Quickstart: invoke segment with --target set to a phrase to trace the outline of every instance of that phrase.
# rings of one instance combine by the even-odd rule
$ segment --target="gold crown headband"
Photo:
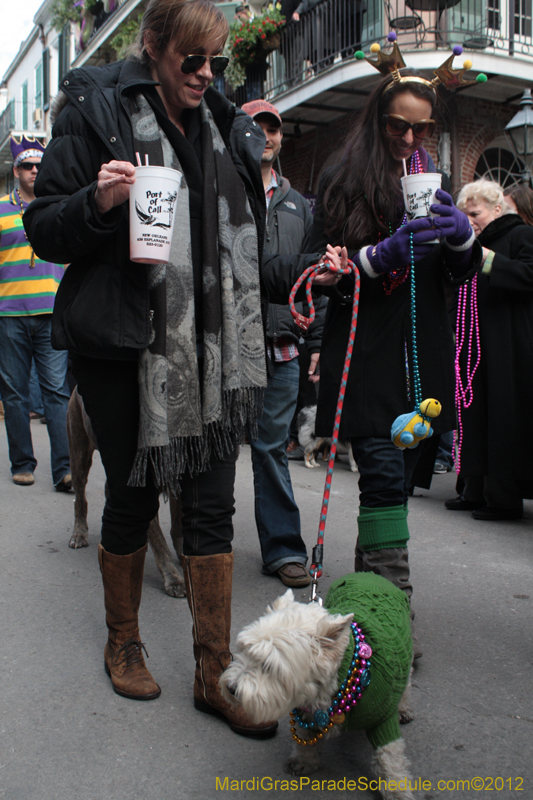
[[[424,78],[415,76],[401,76],[400,69],[405,68],[406,64],[398,46],[396,33],[392,31],[388,34],[387,41],[393,44],[392,51],[388,54],[382,53],[379,43],[371,44],[370,51],[378,56],[375,60],[366,57],[362,51],[356,51],[355,56],[357,60],[365,60],[385,76],[392,75],[393,80],[383,89],[384,94],[399,83],[418,82],[430,87],[435,93],[438,85],[442,84],[450,91],[457,88],[487,81],[487,76],[480,72],[475,80],[463,81],[463,74],[472,68],[472,62],[468,59],[464,60],[462,69],[453,68],[453,59],[463,53],[463,49],[459,44],[454,47],[452,53],[434,73],[435,77],[429,81]]]

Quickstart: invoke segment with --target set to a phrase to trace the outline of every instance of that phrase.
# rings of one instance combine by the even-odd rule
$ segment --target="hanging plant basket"
[[[280,32],[285,24],[285,16],[281,14],[281,4],[271,5],[260,15],[248,20],[240,20],[231,24],[228,45],[231,62],[242,67],[256,63],[260,60],[264,60],[269,53],[279,48],[280,44]]]
[[[279,31],[277,31],[264,39],[259,39],[260,45],[262,50],[267,54],[274,51],[280,47],[281,36]]]

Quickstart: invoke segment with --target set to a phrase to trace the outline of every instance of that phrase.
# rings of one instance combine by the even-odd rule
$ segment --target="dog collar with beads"
[[[312,720],[305,722],[301,717],[302,709],[293,709],[290,715],[292,738],[300,744],[305,745],[313,745],[335,724],[340,724],[344,722],[346,713],[354,709],[361,697],[364,690],[370,683],[370,658],[372,654],[372,649],[365,639],[364,633],[356,622],[351,622],[351,630],[354,641],[354,651],[347,675],[327,710],[319,709],[314,712]],[[314,733],[309,739],[302,739],[296,732],[296,725]]]

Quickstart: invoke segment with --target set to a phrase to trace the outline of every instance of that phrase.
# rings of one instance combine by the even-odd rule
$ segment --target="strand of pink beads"
[[[460,474],[461,462],[461,454],[463,439],[463,430],[462,411],[471,407],[473,400],[473,380],[480,363],[481,356],[477,296],[477,274],[469,284],[462,285],[458,294],[458,302],[456,332],[456,352],[455,365],[456,385],[455,396],[458,419],[458,441],[456,454],[454,462],[457,474]],[[465,383],[463,383],[461,372],[460,357],[466,345],[467,349]],[[475,365],[471,366],[475,358]]]
[[[365,640],[364,632],[356,622],[351,622],[351,630],[354,641],[354,651],[347,675],[327,710],[321,709],[315,710],[313,718],[307,722],[303,720],[300,713],[301,709],[293,709],[290,715],[291,733],[294,740],[303,745],[313,745],[335,724],[341,724],[345,719],[345,714],[354,709],[360,699],[365,688],[369,685],[371,677],[370,673],[372,648]],[[306,739],[300,737],[296,732],[296,725],[307,730],[314,735]]]

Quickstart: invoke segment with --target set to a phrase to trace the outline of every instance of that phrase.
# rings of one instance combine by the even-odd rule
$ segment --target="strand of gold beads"
[[[292,735],[292,739],[296,741],[299,745],[314,745],[320,739],[332,728],[334,723],[330,721],[324,729],[311,738],[307,739],[301,739],[296,732],[296,722],[293,714],[291,711],[290,715],[291,725],[290,730]]]
[[[354,651],[347,675],[328,710],[319,709],[315,712],[313,721],[303,722],[296,708],[290,712],[290,729],[293,740],[302,745],[313,745],[327,733],[334,724],[342,724],[345,719],[345,714],[355,707],[362,696],[363,691],[370,684],[370,658],[372,654],[372,648],[365,640],[365,636],[361,628],[356,622],[352,620],[350,628],[354,641]],[[296,732],[296,724],[310,731],[319,731],[308,739],[302,739]]]

